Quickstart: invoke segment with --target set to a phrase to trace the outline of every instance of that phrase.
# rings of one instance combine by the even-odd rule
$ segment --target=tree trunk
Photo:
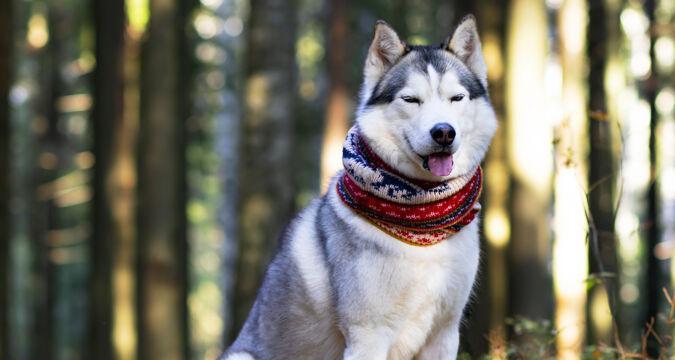
[[[650,178],[647,194],[646,205],[646,218],[641,221],[644,225],[647,244],[645,255],[646,271],[645,275],[646,295],[646,313],[643,321],[647,323],[669,312],[671,307],[665,300],[662,291],[669,286],[669,274],[667,260],[657,258],[657,250],[661,245],[661,224],[659,220],[659,188],[660,184],[657,180],[657,140],[659,116],[656,106],[656,97],[660,82],[656,66],[657,62],[654,45],[657,37],[656,24],[657,0],[646,0],[644,4],[644,10],[649,21],[648,35],[650,40],[649,54],[652,66],[647,80],[642,85],[645,99],[649,102],[650,109],[649,146]],[[659,354],[661,346],[655,338],[650,338],[647,345],[649,356],[656,358],[668,354]],[[656,327],[658,333],[668,333],[673,328],[660,322]],[[669,184],[665,186],[673,186]]]
[[[330,180],[342,167],[342,146],[349,126],[350,110],[348,91],[346,81],[348,23],[347,18],[347,0],[330,0],[330,17],[328,49],[328,65],[329,87],[325,118],[324,138],[321,153],[321,186],[322,190],[326,189]]]
[[[236,36],[224,38],[222,44],[228,58],[236,60],[225,62],[222,67],[225,78],[231,81],[225,81],[224,97],[225,103],[213,106],[218,108],[218,112],[215,116],[216,130],[215,134],[218,154],[221,160],[219,172],[223,191],[220,203],[218,217],[220,225],[223,230],[224,241],[220,252],[223,261],[220,274],[220,282],[223,295],[220,312],[224,322],[220,342],[221,346],[228,344],[233,335],[232,322],[233,310],[232,306],[236,276],[235,271],[238,259],[237,249],[238,245],[238,211],[239,183],[240,141],[242,122],[242,114],[244,106],[242,102],[242,85],[245,75],[241,70],[244,35],[240,33]],[[232,17],[243,20],[243,10],[241,5],[223,9],[219,14],[223,18]]]
[[[475,291],[478,300],[471,305],[471,312],[467,312],[466,330],[463,337],[467,349],[473,357],[478,357],[489,352],[489,334],[505,337],[504,324],[506,315],[507,279],[506,245],[509,237],[507,208],[509,184],[504,127],[503,121],[499,126],[484,162],[485,178],[485,186],[481,201],[482,206],[481,215],[481,232],[487,241],[482,241],[482,260]],[[475,4],[476,9],[470,9],[465,5],[463,9],[457,9],[457,16],[462,16],[476,11],[483,52],[487,61],[490,98],[499,119],[504,121],[504,88],[503,61],[505,46],[505,20],[503,14],[508,4],[507,0],[498,1],[480,1]]]
[[[239,255],[234,300],[233,335],[237,334],[244,322],[251,307],[282,228],[289,220],[293,206],[292,165],[291,157],[292,149],[291,130],[293,126],[295,86],[295,41],[296,37],[295,2],[288,2],[272,0],[253,0],[250,7],[246,89],[245,100],[246,106],[242,137],[240,179],[240,205]]]
[[[607,115],[607,105],[605,93],[605,72],[607,59],[608,33],[607,13],[604,1],[592,1],[588,3],[589,9],[588,44],[587,48],[589,65],[589,131],[590,135],[589,180],[588,202],[591,220],[589,246],[589,272],[600,276],[603,283],[588,290],[589,303],[587,310],[588,324],[587,328],[589,344],[610,343],[614,334],[611,326],[602,323],[603,314],[594,313],[591,309],[598,306],[609,309],[614,315],[616,310],[617,282],[617,258],[614,231],[614,193],[616,173],[612,145],[612,124]],[[593,305],[601,300],[603,304]]]
[[[556,158],[554,216],[552,221],[554,233],[552,269],[554,278],[555,308],[554,326],[559,329],[570,329],[566,336],[555,337],[558,356],[571,359],[576,358],[582,353],[585,339],[586,307],[587,288],[584,282],[588,277],[588,222],[586,214],[586,194],[588,174],[588,128],[586,60],[584,51],[586,47],[587,15],[586,2],[582,0],[570,0],[563,3],[557,13],[558,47],[562,80],[561,114],[557,115],[559,124],[556,128],[555,149]]]
[[[512,175],[510,205],[511,236],[508,246],[509,269],[508,278],[508,311],[510,316],[521,315],[533,318],[552,318],[552,288],[551,275],[548,268],[550,259],[550,226],[548,217],[551,205],[552,159],[550,155],[551,127],[539,116],[545,113],[543,107],[544,99],[540,87],[543,79],[547,46],[547,25],[545,5],[537,0],[512,0],[509,6],[507,25],[506,104],[507,114],[506,130],[509,160]],[[531,289],[537,289],[535,295]]]
[[[9,91],[11,86],[13,29],[12,15],[12,0],[0,0],[0,358],[9,359],[9,343],[10,339],[9,330],[9,300],[10,294],[9,289],[11,260],[10,255],[10,211],[9,207],[10,189],[10,182],[9,178],[11,173],[9,161],[10,155],[10,130]]]
[[[36,86],[40,73],[37,69],[40,52],[35,50],[28,42],[14,43],[12,57],[2,57],[13,62],[12,70],[17,81],[21,80],[31,84],[36,88],[23,102],[12,109],[11,126],[11,143],[2,142],[0,146],[9,145],[11,160],[11,170],[6,173],[10,176],[11,190],[12,201],[10,222],[11,238],[8,238],[11,255],[10,271],[11,275],[9,286],[9,306],[12,312],[8,313],[10,324],[11,338],[5,350],[11,353],[13,358],[20,360],[31,359],[37,353],[35,325],[38,313],[36,304],[41,298],[34,293],[41,277],[33,271],[35,243],[31,237],[31,228],[36,222],[32,215],[34,195],[33,178],[35,163],[36,135],[30,124],[37,118],[39,92],[40,86]],[[17,3],[10,0],[5,0],[5,4],[13,5],[11,14],[13,20],[1,24],[13,24],[14,38],[23,38],[27,33],[30,4],[25,2]],[[0,16],[9,15],[7,12],[1,11]],[[8,133],[2,132],[2,136]]]
[[[187,249],[185,229],[185,195],[183,130],[184,118],[181,104],[189,98],[189,91],[180,83],[182,79],[180,57],[183,50],[181,46],[185,28],[181,15],[181,0],[150,0],[150,17],[142,57],[141,114],[139,148],[139,173],[138,240],[139,262],[138,274],[139,316],[139,357],[143,359],[180,359],[187,356],[186,269]]]
[[[123,74],[125,13],[123,0],[110,0],[93,2],[93,11],[96,40],[96,67],[93,77],[93,94],[94,152],[96,159],[96,165],[94,169],[93,228],[93,237],[91,241],[91,267],[90,290],[91,302],[89,356],[104,359],[115,358],[112,340],[114,323],[112,270],[116,250],[131,245],[125,233],[129,230],[129,220],[133,218],[132,207],[128,205],[133,203],[120,177],[121,163],[120,145],[125,141],[125,129],[127,125],[123,116]]]
[[[45,9],[49,39],[41,56],[40,111],[34,122],[38,140],[35,172],[34,211],[32,215],[32,239],[36,245],[34,275],[38,285],[35,294],[38,306],[35,326],[36,338],[41,339],[42,343],[34,346],[37,356],[59,359],[85,356],[87,325],[85,317],[75,316],[87,310],[87,226],[88,196],[87,169],[77,167],[76,156],[84,147],[85,131],[77,132],[68,127],[75,117],[86,116],[89,109],[88,94],[84,93],[87,86],[80,73],[74,72],[68,74],[62,70],[78,58],[81,48],[78,42],[85,11],[71,11],[66,2],[50,2]]]

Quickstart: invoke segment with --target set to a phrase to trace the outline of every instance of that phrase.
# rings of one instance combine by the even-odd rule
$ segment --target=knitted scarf
[[[478,202],[482,186],[482,171],[479,166],[473,173],[458,177],[445,182],[433,182],[408,178],[394,170],[374,153],[359,134],[358,126],[354,126],[350,130],[343,146],[343,159],[344,171],[337,182],[337,192],[342,201],[361,216],[381,230],[399,240],[411,245],[426,246],[437,244],[472,222],[481,208]]]

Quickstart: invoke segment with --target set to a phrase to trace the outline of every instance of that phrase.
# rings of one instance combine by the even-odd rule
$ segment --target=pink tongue
[[[432,174],[438,176],[446,176],[450,174],[453,168],[453,159],[452,154],[442,153],[435,153],[428,156],[428,166]]]

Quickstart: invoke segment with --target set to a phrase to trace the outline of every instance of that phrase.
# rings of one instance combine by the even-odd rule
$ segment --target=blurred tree
[[[348,30],[347,7],[348,0],[330,0],[329,5],[329,35],[327,52],[328,58],[327,68],[329,80],[329,87],[325,115],[325,125],[323,143],[321,151],[321,188],[325,190],[332,176],[342,168],[342,145],[349,126],[350,113],[351,109],[348,92],[346,76]]]
[[[504,335],[503,326],[506,315],[507,278],[506,245],[508,238],[508,220],[506,208],[508,201],[509,174],[506,164],[506,148],[503,123],[500,123],[485,160],[486,183],[481,201],[482,206],[481,223],[485,240],[481,242],[483,248],[481,265],[475,290],[477,301],[472,302],[470,306],[463,338],[466,350],[474,357],[488,352],[488,335],[492,330],[496,334]],[[504,111],[504,87],[503,66],[506,20],[502,15],[508,9],[508,0],[492,1],[485,0],[473,3],[475,8],[471,8],[465,3],[457,7],[457,20],[469,13],[473,13],[477,18],[484,57],[488,68],[488,76],[490,99],[500,120],[504,120],[501,115]]]
[[[141,115],[139,140],[138,237],[139,357],[145,359],[180,359],[187,356],[187,315],[186,304],[187,260],[185,205],[185,180],[184,125],[186,108],[191,98],[182,86],[186,75],[183,57],[192,55],[184,46],[188,0],[150,0],[150,17],[143,47],[141,75]]]
[[[587,287],[585,282],[588,277],[588,221],[586,216],[587,208],[586,198],[588,174],[588,94],[586,69],[587,65],[585,53],[587,33],[588,12],[585,0],[568,0],[561,3],[559,7],[551,9],[555,16],[549,28],[558,31],[551,41],[551,54],[547,60],[547,70],[552,68],[561,75],[560,94],[556,101],[561,106],[558,114],[548,116],[553,121],[555,136],[553,141],[555,168],[553,202],[553,219],[552,268],[555,300],[554,321],[556,328],[563,329],[572,327],[576,329],[555,338],[558,354],[563,358],[575,357],[583,351],[585,332]],[[555,98],[555,93],[551,90],[549,98]]]
[[[240,210],[239,251],[233,307],[233,337],[237,334],[243,324],[255,298],[256,292],[261,282],[266,266],[272,255],[282,228],[289,220],[293,206],[292,163],[291,155],[296,81],[295,47],[296,31],[296,1],[282,2],[271,0],[252,0],[250,6],[246,73],[245,108],[240,159]]]
[[[649,55],[651,67],[647,76],[641,86],[645,99],[649,104],[649,149],[650,177],[646,201],[647,208],[646,217],[642,220],[647,243],[644,259],[646,271],[645,275],[646,307],[643,321],[646,323],[672,310],[662,295],[662,289],[667,288],[670,283],[668,262],[658,256],[657,252],[661,241],[661,225],[659,219],[659,187],[664,185],[657,180],[658,165],[657,133],[660,126],[658,112],[656,106],[656,98],[660,83],[655,50],[656,39],[659,34],[656,24],[657,0],[645,0],[644,9],[649,25],[647,32],[649,40]],[[655,339],[650,339],[648,344],[649,356],[658,357],[660,345]],[[658,329],[662,331],[673,330],[662,324]]]
[[[233,266],[231,260],[237,255],[232,246],[236,242],[231,230],[237,226],[232,214],[236,214],[236,188],[229,182],[236,179],[238,148],[239,104],[235,89],[240,77],[238,56],[239,40],[243,25],[240,16],[242,3],[230,0],[219,2],[202,2],[194,11],[193,22],[188,30],[188,37],[194,37],[195,41],[189,45],[194,47],[195,61],[192,79],[186,80],[185,85],[190,87],[192,99],[191,113],[186,116],[186,155],[188,240],[189,252],[188,304],[190,335],[190,359],[214,359],[222,350],[228,328],[229,312],[224,310],[229,304],[227,297],[230,293]],[[236,25],[213,36],[203,24],[212,21],[224,22],[228,20]]]
[[[31,324],[31,332],[37,340],[37,345],[31,351],[31,355],[37,358],[46,357],[53,353],[52,340],[52,324],[53,304],[48,300],[53,299],[49,286],[52,278],[53,268],[49,265],[45,241],[49,223],[47,216],[49,196],[39,197],[36,191],[30,191],[30,216],[33,220],[30,229],[31,253],[31,277],[33,281],[31,296],[34,300],[32,309],[35,313],[34,320]],[[48,41],[35,51],[39,70],[37,76],[37,85],[41,87],[36,94],[35,109],[35,114],[32,120],[37,128],[34,132],[35,141],[28,178],[30,188],[35,189],[47,183],[56,176],[48,174],[55,167],[56,157],[54,153],[46,150],[49,142],[47,134],[50,126],[46,115],[51,112],[51,102],[50,92],[51,88],[50,58],[47,54]],[[34,8],[32,18],[39,16],[45,21],[44,25],[46,28],[46,12],[43,7],[39,13]],[[56,145],[50,148],[58,148]],[[42,164],[39,163],[42,156]]]
[[[331,51],[328,46],[329,28],[330,24],[329,1],[323,0],[299,0],[296,4],[296,61],[297,65],[296,88],[296,100],[294,104],[294,122],[292,131],[293,137],[304,141],[293,141],[292,150],[293,165],[292,175],[294,202],[293,213],[305,207],[309,201],[320,193],[323,173],[321,169],[323,156],[322,151],[317,151],[322,147],[325,122],[327,94],[330,86],[329,76],[326,64],[328,60],[326,54]]]
[[[9,95],[12,78],[12,48],[13,40],[12,7],[11,0],[0,0],[0,358],[9,359],[9,294],[10,268],[11,264],[10,255],[10,211],[9,207],[10,191],[10,126]]]
[[[237,248],[239,219],[237,215],[239,191],[240,138],[242,125],[242,114],[244,106],[242,99],[242,84],[245,76],[241,70],[244,62],[242,58],[245,37],[243,16],[247,3],[230,0],[217,13],[224,19],[236,19],[240,27],[228,36],[215,39],[222,42],[223,56],[219,58],[214,56],[213,60],[219,60],[219,68],[224,77],[224,91],[215,87],[208,89],[213,93],[211,97],[201,95],[203,90],[200,90],[198,99],[210,99],[202,106],[199,101],[194,102],[209,111],[215,111],[213,120],[216,131],[212,134],[220,161],[218,172],[221,187],[217,191],[222,191],[220,199],[216,204],[218,222],[223,231],[225,241],[220,244],[221,266],[217,271],[221,274],[214,280],[220,284],[223,294],[222,302],[216,310],[222,314],[223,322],[223,331],[219,336],[219,345],[228,344],[233,332],[232,326],[234,289],[236,278],[235,270],[238,259]],[[203,77],[201,82],[205,88],[208,86],[207,77]],[[191,285],[197,287],[202,285],[195,280]],[[199,320],[190,325],[199,326]],[[200,341],[204,340],[204,336],[199,336]],[[208,319],[209,325],[213,319]],[[194,116],[200,116],[199,112]]]
[[[120,165],[120,152],[125,150],[120,147],[125,136],[125,123],[123,115],[123,64],[124,28],[125,24],[124,7],[124,0],[93,1],[93,23],[95,27],[95,49],[96,66],[93,76],[93,107],[92,116],[94,127],[94,153],[96,160],[93,183],[94,196],[93,201],[93,234],[91,242],[91,251],[92,265],[90,283],[91,308],[89,354],[103,360],[115,358],[112,343],[113,313],[113,293],[112,270],[116,248],[129,245],[124,233],[129,231],[129,219],[122,219],[134,215],[129,213],[128,196],[119,173]]]
[[[590,146],[588,203],[589,207],[589,273],[597,275],[603,285],[589,288],[587,314],[588,343],[593,344],[599,341],[609,343],[613,336],[612,327],[607,328],[604,323],[606,318],[606,306],[609,305],[611,311],[616,311],[617,281],[617,266],[616,241],[614,233],[614,193],[616,178],[616,162],[612,145],[613,131],[613,123],[608,119],[605,91],[605,77],[608,47],[610,42],[610,25],[607,20],[607,9],[604,1],[590,1],[588,5],[589,26],[587,33],[587,47],[589,67],[588,79],[589,91],[588,97]],[[592,311],[599,308],[604,311]]]
[[[39,98],[37,114],[32,123],[37,139],[32,181],[35,188],[31,218],[31,236],[34,243],[34,279],[38,279],[34,295],[38,306],[34,331],[42,343],[34,347],[38,356],[59,359],[83,357],[86,346],[87,316],[81,316],[88,308],[87,285],[88,261],[86,256],[89,227],[88,213],[90,196],[88,167],[92,161],[81,161],[91,156],[85,151],[87,138],[86,121],[91,102],[88,92],[87,66],[78,66],[81,53],[87,49],[87,44],[80,38],[89,12],[71,10],[84,8],[81,0],[46,2],[43,14],[35,13],[31,18],[32,22],[36,15],[46,19],[45,35],[33,44],[40,49]]]
[[[509,211],[512,231],[508,249],[509,270],[508,275],[508,311],[511,316],[521,315],[533,318],[552,318],[552,285],[549,267],[551,230],[549,220],[551,202],[552,160],[550,155],[551,133],[550,125],[540,119],[543,112],[544,94],[539,90],[543,80],[546,56],[548,49],[546,7],[542,2],[535,0],[512,0],[507,14],[507,55],[505,87],[507,116],[506,127],[509,161],[512,173]]]
[[[31,10],[38,8],[35,3],[19,2],[12,2],[12,10],[13,36],[12,49],[14,101],[10,103],[11,140],[9,144],[11,161],[9,170],[11,201],[11,236],[8,240],[10,248],[9,271],[10,276],[9,303],[10,339],[8,351],[18,360],[29,359],[36,351],[34,331],[38,308],[34,305],[40,300],[36,293],[36,283],[35,278],[40,279],[34,271],[34,253],[35,243],[30,236],[35,222],[31,215],[35,190],[31,176],[34,172],[36,143],[35,130],[31,126],[40,110],[38,96],[41,90],[39,84],[39,62],[41,51],[36,51],[44,46],[44,37],[37,36],[37,30],[46,26],[42,12]],[[21,39],[29,40],[22,43]],[[32,23],[28,19],[35,19]]]

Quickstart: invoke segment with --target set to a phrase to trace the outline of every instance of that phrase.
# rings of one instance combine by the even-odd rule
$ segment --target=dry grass
[[[495,329],[486,336],[490,347],[490,353],[482,357],[483,360],[491,359],[512,359],[517,360],[542,359],[556,359],[555,339],[559,331],[547,320],[533,320],[519,317],[507,321],[506,328]],[[587,347],[581,356],[583,360],[628,359],[653,360],[663,360],[674,359],[672,334],[675,329],[675,293],[671,293],[664,288],[663,293],[670,307],[668,314],[660,314],[657,318],[653,318],[646,324],[642,334],[639,348],[633,349],[621,342],[619,332],[615,330],[613,344],[598,343]],[[509,340],[505,337],[507,328],[514,336]],[[651,349],[658,354],[655,356],[650,356],[650,343],[656,347]],[[458,359],[467,360],[472,358],[467,354],[462,354]],[[663,329],[659,334],[657,323]]]

